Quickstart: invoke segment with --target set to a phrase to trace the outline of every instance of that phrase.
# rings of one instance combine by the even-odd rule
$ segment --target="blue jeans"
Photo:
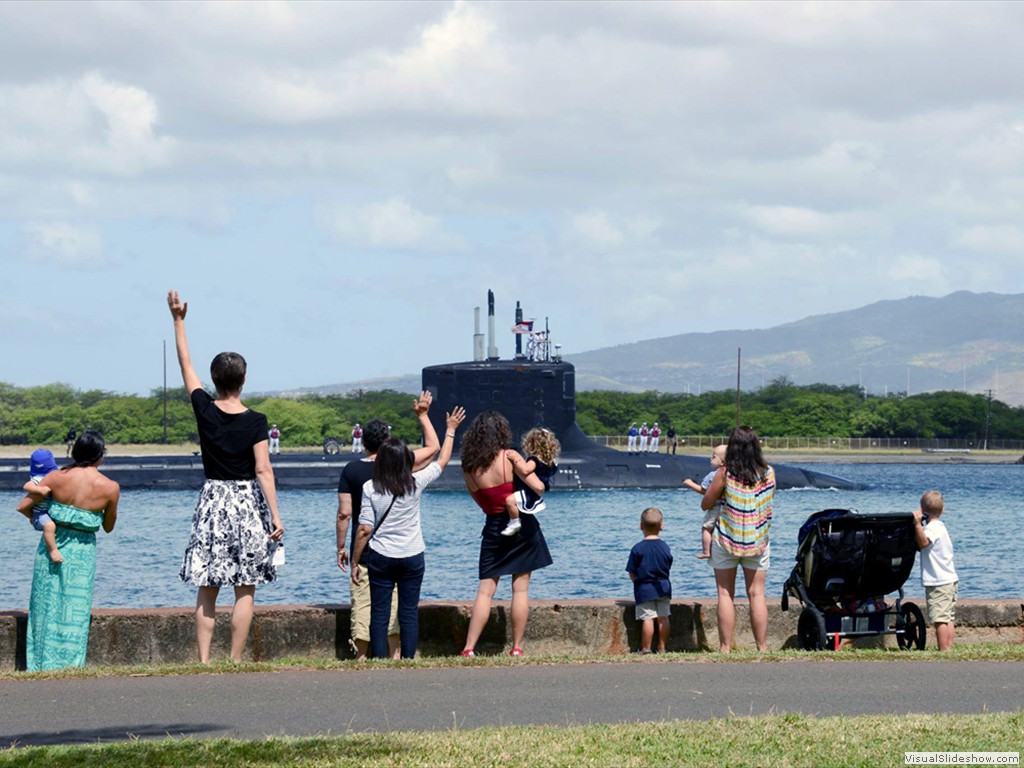
[[[370,629],[370,656],[378,658],[388,658],[388,632],[392,591],[397,583],[398,599],[398,620],[400,628],[401,656],[404,660],[414,658],[418,641],[419,622],[418,617],[418,607],[425,566],[424,553],[402,558],[391,558],[380,554],[368,547],[365,563],[368,570],[371,604]]]

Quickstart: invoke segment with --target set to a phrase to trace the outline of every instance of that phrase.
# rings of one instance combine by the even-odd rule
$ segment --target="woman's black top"
[[[252,410],[236,414],[225,413],[216,406],[214,399],[200,387],[190,394],[199,432],[204,471],[207,479],[218,480],[251,480],[255,478],[255,457],[253,446],[259,442],[268,440],[268,421],[265,415]]]

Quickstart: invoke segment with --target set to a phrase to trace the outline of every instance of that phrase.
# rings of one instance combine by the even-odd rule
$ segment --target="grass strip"
[[[48,767],[130,765],[136,767],[206,768],[212,765],[268,767],[275,766],[417,768],[421,766],[486,768],[519,765],[541,768],[608,766],[619,768],[645,768],[649,766],[764,766],[771,767],[822,766],[869,767],[904,764],[904,751],[1019,752],[1024,744],[1024,712],[971,715],[932,715],[833,717],[786,715],[615,725],[571,725],[563,727],[510,727],[419,733],[352,734],[338,737],[274,738],[258,741],[199,739],[139,741],[100,745],[11,748],[0,752],[0,766]]]
[[[530,665],[631,663],[644,664],[680,663],[687,664],[728,663],[847,662],[872,661],[900,662],[937,660],[946,661],[993,661],[1024,662],[1024,644],[988,643],[956,646],[950,651],[942,653],[936,650],[913,651],[844,647],[837,651],[810,652],[795,650],[778,650],[761,653],[750,651],[735,651],[729,654],[714,652],[675,652],[651,655],[537,655],[513,659],[505,655],[479,656],[470,662],[458,656],[426,657],[401,661],[368,660],[364,661],[291,657],[255,662],[218,661],[210,665],[188,664],[163,664],[120,666],[89,665],[85,668],[43,672],[0,672],[0,680],[25,680],[207,674],[235,674],[289,670],[343,670],[360,671],[370,669],[443,669],[470,665],[495,667]]]

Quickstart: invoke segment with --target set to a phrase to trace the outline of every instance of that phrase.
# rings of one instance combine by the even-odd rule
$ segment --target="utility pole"
[[[738,347],[737,352],[737,371],[736,394],[736,402],[735,406],[736,412],[736,427],[740,426],[740,398],[741,376],[741,348]]]
[[[163,342],[163,444],[167,444],[168,419],[167,418],[167,368],[166,339]]]
[[[991,411],[993,395],[993,390],[991,389],[985,390],[987,397],[987,410],[984,441],[983,446],[983,450],[988,450],[988,445],[990,432],[991,418]]]

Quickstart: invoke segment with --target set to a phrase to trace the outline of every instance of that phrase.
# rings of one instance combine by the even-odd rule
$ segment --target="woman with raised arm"
[[[56,524],[56,542],[64,561],[53,563],[42,540],[36,552],[26,636],[26,669],[34,671],[84,666],[89,633],[96,559],[96,530],[112,531],[116,522],[120,490],[118,484],[98,472],[107,451],[102,436],[93,431],[85,431],[74,443],[71,450],[72,465],[49,472],[39,484],[49,488],[52,498],[48,513]],[[18,506],[18,512],[31,515],[31,506],[37,501],[28,495]]]
[[[425,488],[440,477],[451,457],[456,431],[466,416],[464,410],[457,406],[446,417],[446,435],[437,460],[414,473],[415,455],[400,438],[390,437],[379,446],[373,463],[372,478],[363,485],[358,529],[351,561],[351,580],[358,585],[360,577],[359,565],[361,560],[367,569],[370,589],[370,651],[374,658],[388,657],[388,630],[392,592],[397,584],[401,659],[414,658],[418,641],[418,610],[420,591],[425,571],[424,544],[421,526],[420,497]],[[429,419],[422,419],[426,443],[436,445],[438,440]]]
[[[475,657],[475,646],[489,619],[492,601],[501,576],[512,575],[512,593],[511,616],[513,643],[510,656],[523,656],[522,645],[529,612],[529,584],[532,571],[548,566],[553,562],[536,515],[522,515],[520,532],[513,537],[500,534],[510,520],[505,501],[513,492],[512,473],[517,472],[525,483],[540,483],[538,493],[544,493],[543,484],[535,476],[522,474],[524,460],[518,452],[509,449],[512,437],[508,421],[498,412],[488,411],[475,416],[463,439],[460,457],[465,481],[470,494],[485,514],[479,560],[479,583],[462,656]]]
[[[727,654],[732,648],[735,619],[734,597],[737,568],[742,566],[748,595],[751,626],[757,649],[767,651],[768,612],[765,591],[766,577],[770,562],[770,534],[775,486],[774,470],[764,460],[760,443],[754,430],[746,425],[734,428],[728,442],[724,467],[719,468],[702,498],[701,507],[707,512],[724,498],[724,506],[712,534],[712,543],[709,563],[714,570],[718,597],[717,615],[720,651]]]
[[[264,415],[246,408],[240,397],[246,378],[245,358],[234,352],[221,352],[212,361],[210,371],[218,396],[215,400],[203,388],[191,362],[185,331],[187,307],[176,291],[169,291],[167,299],[174,326],[177,354],[185,388],[189,394],[197,424],[206,479],[197,502],[189,540],[179,578],[198,588],[195,616],[199,663],[209,664],[218,593],[221,587],[231,585],[236,593],[232,621],[230,657],[241,660],[252,620],[256,584],[274,581],[277,573],[271,559],[285,532],[278,511],[275,482],[269,456],[268,421]]]

